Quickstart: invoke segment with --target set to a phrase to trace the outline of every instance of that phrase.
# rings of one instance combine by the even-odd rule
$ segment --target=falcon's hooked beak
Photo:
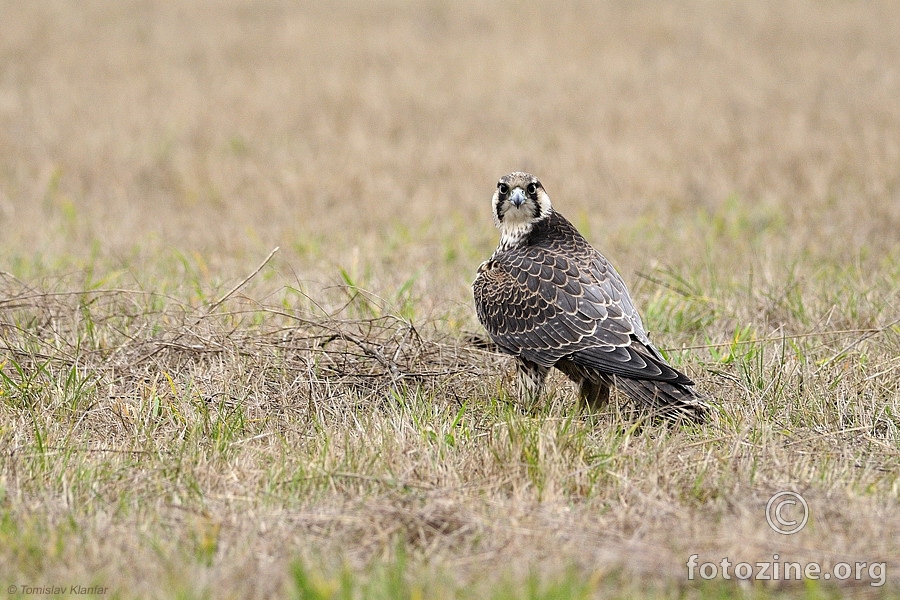
[[[526,199],[525,193],[520,187],[516,187],[510,192],[509,200],[517,210],[524,203]]]

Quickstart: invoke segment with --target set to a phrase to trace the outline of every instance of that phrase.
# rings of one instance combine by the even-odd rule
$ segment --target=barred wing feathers
[[[691,385],[690,379],[670,367],[651,346],[623,283],[607,261],[584,241],[570,238],[564,253],[561,241],[526,246],[498,253],[482,267],[474,284],[474,295],[478,316],[495,343],[507,352],[548,368],[564,358],[582,366],[622,377]]]

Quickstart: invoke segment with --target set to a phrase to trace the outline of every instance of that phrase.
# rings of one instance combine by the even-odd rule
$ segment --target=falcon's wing
[[[551,366],[563,358],[601,372],[639,379],[661,380],[690,384],[690,380],[670,367],[649,343],[622,281],[604,258],[595,252],[589,268],[580,267],[573,259],[537,246],[500,253],[482,266],[473,286],[478,317],[494,341],[506,352],[545,366]]]

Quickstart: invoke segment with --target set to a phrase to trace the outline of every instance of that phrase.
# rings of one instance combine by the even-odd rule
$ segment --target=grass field
[[[190,598],[775,598],[900,597],[900,38],[900,10],[894,1],[624,2],[400,2],[23,2],[0,0],[0,589],[7,597]],[[654,339],[717,405],[711,424],[669,427],[640,423],[620,397],[606,414],[579,414],[571,385],[554,376],[545,404],[532,414],[516,406],[508,361],[465,342],[478,328],[469,291],[477,267],[497,244],[489,202],[498,176],[519,168],[537,173],[555,204],[624,274]],[[767,523],[767,501],[781,490],[799,493],[808,505],[806,527],[791,536],[778,533]],[[801,520],[797,503],[768,519]],[[788,562],[812,569],[802,581],[788,575]]]

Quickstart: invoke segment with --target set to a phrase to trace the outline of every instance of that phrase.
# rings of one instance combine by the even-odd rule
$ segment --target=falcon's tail
[[[694,392],[689,386],[661,381],[630,379],[622,377],[614,377],[614,384],[637,403],[651,409],[654,415],[658,415],[673,419],[686,419],[698,423],[707,420],[710,410],[710,405]]]

